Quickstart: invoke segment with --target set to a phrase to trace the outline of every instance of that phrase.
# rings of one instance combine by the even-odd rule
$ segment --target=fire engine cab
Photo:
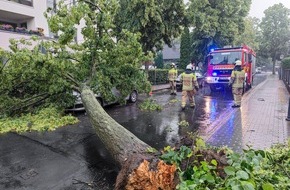
[[[229,83],[231,74],[233,69],[235,65],[235,60],[240,60],[242,63],[242,67],[246,74],[246,78],[244,87],[246,91],[252,86],[253,82],[253,76],[255,73],[256,54],[249,46],[243,45],[244,46],[236,47],[218,48],[211,51],[208,55],[206,59],[207,67],[207,73],[205,81],[213,91],[223,88],[227,87]]]

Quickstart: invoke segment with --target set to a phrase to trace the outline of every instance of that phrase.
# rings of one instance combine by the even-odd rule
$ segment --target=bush
[[[184,190],[187,189],[247,189],[252,190],[256,189],[263,190],[286,189],[290,189],[290,183],[289,179],[290,169],[290,139],[287,144],[282,144],[276,145],[269,149],[265,150],[255,150],[250,148],[238,154],[226,148],[208,147],[201,138],[197,137],[196,139],[193,139],[192,144],[188,143],[188,146],[174,147],[168,147],[164,148],[163,153],[160,158],[169,164],[174,164],[178,167],[179,183],[176,189]],[[185,142],[189,142],[188,138]]]
[[[148,80],[149,80],[151,84],[155,85],[156,84],[164,84],[168,83],[168,71],[170,70],[166,69],[155,69],[153,70],[149,70],[148,73]],[[182,70],[178,70],[178,74],[179,74],[184,71]]]
[[[286,57],[288,58],[284,58],[281,62],[281,65],[283,69],[290,69],[290,57]]]

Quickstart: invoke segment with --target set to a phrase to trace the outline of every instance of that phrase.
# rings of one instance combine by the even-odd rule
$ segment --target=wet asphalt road
[[[71,126],[66,126],[52,132],[16,134],[14,133],[5,134],[0,136],[0,189],[43,190],[49,190],[100,189],[104,190],[109,189],[113,189],[113,185],[119,168],[115,165],[110,156],[92,129],[86,115],[82,113],[78,115],[81,123]],[[151,97],[163,106],[163,111],[145,112],[139,110],[138,105],[147,97],[141,95],[137,103],[124,106],[115,105],[104,109],[118,122],[136,135],[136,136],[156,149],[160,149],[167,145],[174,145],[181,137],[189,131],[194,132],[201,132],[213,122],[217,120],[221,114],[226,114],[232,103],[232,98],[231,93],[225,91],[221,91],[213,93],[206,87],[201,89],[196,96],[196,108],[194,109],[187,107],[185,111],[180,110],[181,91],[175,96],[171,96],[167,90],[156,93]],[[258,84],[266,78],[266,74],[258,74],[254,80],[254,86]],[[189,127],[179,127],[178,123],[183,120],[189,122]]]

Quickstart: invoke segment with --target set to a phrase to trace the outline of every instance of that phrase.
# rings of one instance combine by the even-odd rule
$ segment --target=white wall
[[[33,7],[25,5],[20,4],[12,1],[2,0],[0,0],[0,11],[2,10],[4,11],[13,13],[27,16],[32,18],[27,20],[27,26],[29,30],[35,30],[38,28],[36,27],[42,28],[44,29],[44,33],[47,37],[49,33],[48,26],[46,19],[43,14],[46,10],[47,9],[47,5],[46,0],[34,0],[33,3]]]
[[[10,43],[9,40],[12,39],[19,39],[23,38],[27,39],[31,38],[31,35],[19,34],[20,33],[8,32],[0,30],[0,48],[3,48],[5,50],[10,50],[9,47]],[[39,42],[33,42],[33,45],[35,45]],[[39,38],[41,38],[40,36]]]

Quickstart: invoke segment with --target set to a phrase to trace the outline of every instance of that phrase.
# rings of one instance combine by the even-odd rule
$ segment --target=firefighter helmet
[[[189,63],[186,67],[187,70],[192,70],[192,65],[190,64]]]
[[[175,63],[171,63],[171,67],[175,67]]]
[[[236,60],[238,61],[235,61],[235,65],[237,66],[241,66],[242,62],[240,60]]]

